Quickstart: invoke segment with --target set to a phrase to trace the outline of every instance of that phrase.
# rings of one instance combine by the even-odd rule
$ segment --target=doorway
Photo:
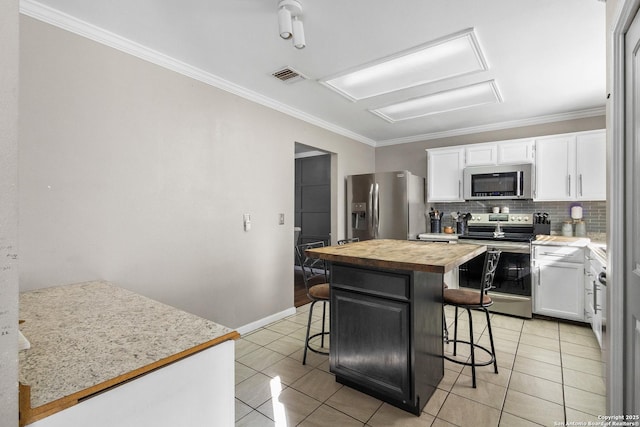
[[[330,153],[303,144],[295,143],[295,192],[294,225],[296,232],[295,244],[323,241],[327,245],[331,245],[331,220],[332,216],[331,207],[331,161],[332,157]],[[294,305],[298,307],[309,302],[304,285],[301,272],[298,268],[294,268]]]

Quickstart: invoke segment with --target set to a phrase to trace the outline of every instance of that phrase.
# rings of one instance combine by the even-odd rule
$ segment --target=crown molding
[[[525,119],[504,122],[471,127],[463,128],[440,132],[431,133],[401,138],[383,140],[376,142],[376,147],[381,147],[423,141],[464,135],[492,131],[535,125],[599,116],[605,115],[605,106],[596,108],[552,115],[542,116]]]
[[[224,79],[125,38],[50,7],[32,0],[20,0],[20,13],[30,17],[52,25],[131,55],[225,91],[327,130],[373,147],[377,146],[376,141],[291,107]]]

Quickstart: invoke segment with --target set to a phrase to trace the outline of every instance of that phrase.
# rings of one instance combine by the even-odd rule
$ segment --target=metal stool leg
[[[326,305],[326,302],[324,301],[323,300],[322,311],[323,309],[322,316],[322,330],[321,343],[321,347],[325,348],[324,347],[325,329]]]
[[[310,327],[312,316],[314,306],[317,301],[312,301],[309,310],[309,312],[306,335],[304,351],[302,364],[305,365],[306,363],[307,352],[309,343]],[[324,325],[323,323],[323,327],[324,329]]]
[[[498,370],[496,356],[492,331],[489,315],[489,311],[485,308],[482,309],[485,311],[487,322],[491,347],[491,351],[493,359],[494,368],[494,372],[498,374]]]
[[[453,343],[454,341],[454,346],[453,355],[456,356],[457,354],[457,339],[458,319],[458,308],[456,305],[455,310],[454,330],[454,338]]]
[[[475,348],[473,332],[473,324],[471,311],[468,307],[467,309],[469,320],[469,330],[470,336],[469,340],[471,353],[471,358],[472,380],[473,388],[476,388],[476,376],[475,367],[476,369],[475,360]]]
[[[448,344],[449,342],[448,333],[448,329],[444,307],[443,308],[442,318],[443,320],[443,334],[444,342]]]

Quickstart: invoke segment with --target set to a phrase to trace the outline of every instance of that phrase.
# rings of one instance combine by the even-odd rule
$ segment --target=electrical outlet
[[[285,223],[285,215],[284,213],[280,213],[279,216],[279,225],[284,225]]]

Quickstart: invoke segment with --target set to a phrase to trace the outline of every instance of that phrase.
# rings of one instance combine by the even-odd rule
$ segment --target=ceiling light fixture
[[[303,25],[302,20],[301,22],[297,16],[293,18],[293,45],[298,49],[303,49],[306,45]]]
[[[306,45],[303,24],[300,19],[302,16],[302,5],[296,0],[280,0],[278,3],[278,18],[280,38],[287,39],[293,38],[293,43],[296,48],[303,49]]]
[[[278,19],[279,25],[280,37],[284,39],[290,39],[293,34],[292,24],[291,19],[292,19],[290,11],[285,7],[280,7],[278,11]]]
[[[474,29],[470,28],[399,53],[345,73],[320,81],[325,85],[351,100],[355,101],[453,77],[480,71],[486,71],[488,67],[474,33]]]
[[[373,113],[392,123],[405,120],[448,112],[472,107],[486,104],[502,102],[502,98],[494,80],[483,82],[441,92],[370,110]]]

